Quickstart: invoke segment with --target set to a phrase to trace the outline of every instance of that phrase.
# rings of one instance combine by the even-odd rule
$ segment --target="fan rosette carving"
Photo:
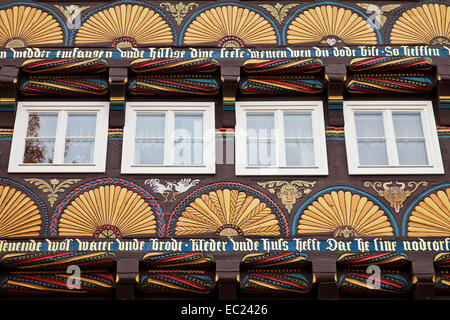
[[[446,237],[450,236],[450,188],[447,188],[431,192],[418,203],[414,204],[414,208],[410,211],[409,220],[407,224],[407,235],[410,237]]]
[[[272,24],[262,15],[252,9],[231,5],[224,5],[211,8],[199,14],[188,26],[184,35],[183,40],[184,44],[188,44],[217,43],[218,47],[233,48],[240,48],[246,45],[259,44],[277,44],[277,38],[276,32]]]
[[[111,239],[134,236],[155,235],[161,236],[165,231],[164,219],[161,208],[152,195],[141,187],[127,180],[116,178],[105,178],[89,182],[76,188],[57,206],[53,215],[50,227],[51,235],[55,235],[71,237],[85,237]]]
[[[344,188],[328,192],[322,192],[320,196],[314,198],[301,207],[298,213],[300,213],[297,229],[298,234],[333,234],[333,237],[355,238],[356,237],[394,236],[394,232],[397,233],[395,222],[391,217],[389,211],[381,203],[370,200],[369,195],[361,192],[362,196],[349,188]]]
[[[176,207],[171,216],[169,226],[169,236],[184,236],[191,235],[208,234],[212,233],[218,236],[288,236],[287,222],[281,210],[269,199],[254,189],[235,183],[220,183],[201,188],[190,195]]]
[[[79,29],[74,29],[71,39],[74,45],[104,43],[109,43],[116,48],[127,48],[136,47],[139,45],[164,44],[172,44],[174,41],[174,31],[169,22],[165,20],[164,16],[161,11],[143,2],[132,1],[132,3],[123,1],[95,11],[82,19]]]

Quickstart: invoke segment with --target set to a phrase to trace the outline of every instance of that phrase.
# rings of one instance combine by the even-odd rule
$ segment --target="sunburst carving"
[[[287,30],[287,41],[289,44],[308,43],[315,43],[320,42],[332,45],[341,42],[348,44],[360,44],[373,45],[377,44],[377,35],[372,25],[363,17],[352,10],[332,5],[319,5],[302,12],[292,21]]]
[[[39,210],[34,201],[29,198],[26,194],[19,190],[8,186],[0,186],[0,238],[9,237],[30,237],[39,236],[41,228],[41,218]]]
[[[64,38],[62,28],[55,18],[50,14],[38,8],[21,5],[16,5],[6,9],[0,10],[0,46],[7,48],[18,48],[36,45],[40,45],[63,44]]]
[[[446,188],[445,190],[440,190],[425,197],[413,210],[409,218],[407,235],[411,237],[446,237],[450,236],[450,188]]]
[[[216,43],[221,47],[244,47],[245,45],[260,44],[277,44],[277,37],[274,27],[260,14],[255,11],[237,6],[229,5],[224,6],[220,6],[209,9],[203,12],[194,19],[187,28],[184,38],[184,44],[189,44]]]
[[[441,3],[426,3],[420,6],[404,11],[398,19],[394,23],[390,32],[390,43],[395,44],[413,44],[450,45],[450,5]]]
[[[96,188],[81,194],[71,202],[63,212],[58,227],[59,235],[64,236],[106,238],[118,238],[130,236],[145,235],[152,235],[156,233],[156,223],[153,210],[141,196],[131,190],[119,186],[111,185]]]
[[[339,190],[327,193],[319,197],[313,202],[302,212],[297,229],[299,234],[324,234],[331,233],[336,237],[351,237],[394,236],[393,228],[384,210],[365,197],[350,191]]]
[[[172,29],[159,13],[149,7],[136,4],[122,4],[113,6],[95,13],[87,18],[81,25],[75,36],[75,45],[84,44],[111,43],[112,47],[124,48],[135,47],[139,45],[162,44],[169,44],[173,43],[173,33]]]

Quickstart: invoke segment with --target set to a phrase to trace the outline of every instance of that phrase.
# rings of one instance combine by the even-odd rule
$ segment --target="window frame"
[[[437,130],[432,103],[431,101],[344,101],[344,130],[348,169],[349,175],[372,175],[395,174],[445,174],[444,170]],[[359,155],[357,143],[356,128],[354,114],[359,111],[368,112],[372,111],[377,112],[382,112],[383,121],[384,137],[386,140],[387,157],[390,164],[386,165],[359,165]],[[396,139],[392,117],[393,112],[403,113],[414,112],[419,112],[421,121],[428,163],[427,165],[399,165],[397,152]]]
[[[121,167],[121,174],[216,174],[215,147],[215,102],[159,102],[149,101],[147,102],[126,102],[125,121],[123,135],[123,141]],[[133,164],[135,152],[136,130],[136,124],[137,114],[140,113],[184,113],[188,114],[197,113],[203,113],[203,157],[204,161],[202,165],[176,165],[172,164],[154,165],[139,165]],[[175,125],[173,115],[171,124],[165,127],[164,145],[165,149],[164,160],[166,162],[173,151],[173,148],[166,154],[166,147],[169,146],[168,138],[173,137],[173,133],[169,129]],[[169,120],[166,115],[166,125]]]
[[[29,101],[31,102],[20,101],[17,105],[15,121],[8,168],[8,172],[13,173],[78,173],[89,173],[93,172],[104,173],[106,169],[106,160],[108,136],[109,114],[109,102],[87,102],[63,101],[59,102]],[[67,123],[67,115],[72,112],[75,113],[85,114],[96,113],[96,128],[94,146],[93,163],[80,163],[76,164],[64,163],[23,163],[28,125],[28,121],[24,123],[24,119],[29,119],[29,114],[38,112],[49,113],[57,113],[58,117],[55,138],[55,155],[60,155],[64,148],[62,145],[66,139]]]
[[[261,175],[298,175],[311,176],[328,175],[328,166],[326,142],[324,114],[322,101],[241,101],[236,103],[235,154],[236,159],[235,168],[235,174],[238,176]],[[290,111],[293,113],[310,113],[312,122],[312,137],[314,149],[315,166],[285,166],[285,144],[284,130],[278,130],[278,128],[284,129],[284,125],[280,115]],[[264,166],[259,167],[247,165],[247,140],[246,130],[248,113],[261,113],[273,111],[275,115],[275,136],[276,160],[277,166],[270,167]],[[280,162],[284,164],[280,166]]]

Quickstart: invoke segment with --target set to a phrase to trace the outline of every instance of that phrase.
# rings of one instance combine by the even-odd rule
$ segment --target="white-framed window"
[[[214,102],[128,102],[126,106],[121,169],[122,173],[136,173],[147,174],[151,173],[184,174],[215,174],[215,129]]]
[[[344,118],[345,124],[344,128],[349,174],[443,174],[444,170],[432,105],[431,101],[344,101]]]
[[[105,102],[18,102],[9,162],[8,172],[105,172],[108,129],[109,103]]]
[[[235,135],[236,175],[327,175],[328,173],[324,118],[323,113],[323,105],[321,101],[266,101],[262,102],[236,102],[236,131]]]

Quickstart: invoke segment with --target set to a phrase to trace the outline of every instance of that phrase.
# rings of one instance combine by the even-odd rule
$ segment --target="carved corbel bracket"
[[[318,286],[318,290],[317,292],[319,300],[334,300],[339,298],[339,295],[337,283],[335,277],[337,273],[337,268],[336,263],[334,263],[328,259],[315,258],[317,259],[312,259],[312,269],[314,273],[317,278]]]
[[[345,87],[346,73],[346,66],[342,64],[331,64],[326,66],[325,71],[325,77],[327,81],[328,85],[328,103],[324,111],[328,116],[328,125],[333,126],[341,127],[344,125],[343,116],[343,95]]]
[[[433,260],[428,257],[426,258],[416,259],[412,261],[412,273],[416,279],[417,282],[415,283],[413,297],[416,300],[426,300],[433,299],[435,295],[435,285],[433,279],[435,272]]]
[[[239,274],[240,261],[235,259],[223,259],[216,261],[216,273],[218,281],[219,298],[227,300],[233,300],[237,299],[237,291],[238,283],[236,280]]]
[[[450,65],[440,65],[438,69],[438,112],[440,125],[446,126],[450,125]]]
[[[128,300],[134,298],[134,289],[136,285],[136,279],[139,273],[139,261],[135,259],[118,259],[117,264],[117,272],[116,281],[117,283],[116,298],[120,300]]]
[[[240,71],[241,61],[234,61],[230,60],[231,64],[227,64],[226,66],[221,66],[221,77],[223,92],[222,109],[223,107],[223,127],[235,127],[235,121],[234,112],[235,108],[236,96],[237,95],[240,77]]]
[[[121,112],[122,116],[120,117],[110,117],[110,128],[123,127],[124,123],[125,98],[126,96],[126,88],[128,80],[128,68],[122,67],[109,67],[110,99],[110,112],[112,113]]]
[[[0,110],[3,114],[1,118],[0,125],[3,128],[12,128],[14,123],[14,121],[10,118],[14,116],[14,112],[16,108],[17,98],[18,92],[17,87],[19,68],[14,66],[4,66],[0,68]],[[4,115],[8,114],[8,116]]]

